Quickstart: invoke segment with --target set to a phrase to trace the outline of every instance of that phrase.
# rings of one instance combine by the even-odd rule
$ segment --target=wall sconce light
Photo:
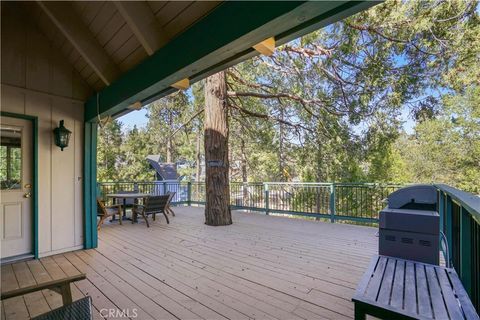
[[[70,136],[72,132],[66,128],[65,128],[64,124],[64,120],[61,120],[59,126],[53,130],[55,139],[55,145],[61,148],[61,151],[68,146]]]

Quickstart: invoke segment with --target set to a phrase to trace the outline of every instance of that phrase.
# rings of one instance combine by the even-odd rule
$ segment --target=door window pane
[[[22,165],[22,156],[21,141],[22,135],[21,128],[7,126],[2,126],[1,130],[0,159],[0,190],[8,190],[21,189]]]

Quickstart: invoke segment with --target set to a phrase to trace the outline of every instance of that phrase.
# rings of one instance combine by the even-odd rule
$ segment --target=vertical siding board
[[[1,25],[2,34],[1,41],[1,77],[2,83],[6,83],[17,86],[23,87],[26,83],[25,73],[26,67],[26,61],[25,57],[26,47],[26,40],[25,25],[21,19],[21,15],[16,11],[13,3],[3,2],[1,10],[2,10]]]
[[[74,179],[74,149],[71,145],[62,151],[59,147],[54,146],[52,150],[52,193],[53,197],[52,204],[52,250],[58,250],[68,248],[74,246],[74,223],[75,219],[74,212],[74,194],[75,190]],[[72,140],[75,136],[74,119],[72,115],[72,111],[71,103],[63,100],[65,99],[53,99],[52,125],[57,126],[60,120],[64,120],[66,128],[72,131]]]
[[[37,31],[31,23],[23,20],[12,4],[2,2],[2,44],[1,48],[2,66],[1,111],[38,117],[38,195],[36,199],[38,210],[37,248],[40,256],[52,254],[57,250],[67,250],[83,244],[83,202],[82,181],[83,159],[83,102],[73,102],[69,97],[81,99],[89,96],[90,90],[86,84],[62,56],[53,50],[49,40]],[[70,146],[62,152],[53,143],[53,129],[61,119],[65,119],[65,124],[73,133]]]
[[[83,233],[83,189],[82,191],[83,183],[83,122],[83,105],[79,105],[75,105],[75,110],[77,110],[77,115],[75,123],[75,138],[74,142],[75,158],[75,227],[75,246],[82,245],[84,240]]]
[[[42,170],[38,170],[38,178],[40,187],[38,191],[38,208],[39,236],[38,234],[39,253],[42,254],[52,250],[51,241],[51,151],[52,136],[51,111],[51,99],[42,95],[29,92],[26,96],[26,104],[25,111],[27,115],[37,116],[39,118],[38,127],[38,167]]]

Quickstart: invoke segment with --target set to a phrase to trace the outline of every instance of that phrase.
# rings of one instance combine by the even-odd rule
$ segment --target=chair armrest
[[[0,300],[4,300],[10,298],[23,295],[41,290],[48,289],[54,289],[59,288],[63,286],[68,285],[72,282],[81,280],[86,279],[86,275],[84,274],[77,275],[61,279],[49,281],[43,283],[25,287],[12,290],[1,293],[1,297]]]

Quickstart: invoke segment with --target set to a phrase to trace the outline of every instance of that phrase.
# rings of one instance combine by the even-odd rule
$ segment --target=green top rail
[[[456,202],[468,211],[476,221],[480,223],[480,197],[475,195],[452,187],[444,184],[435,184],[434,186],[448,195]]]

